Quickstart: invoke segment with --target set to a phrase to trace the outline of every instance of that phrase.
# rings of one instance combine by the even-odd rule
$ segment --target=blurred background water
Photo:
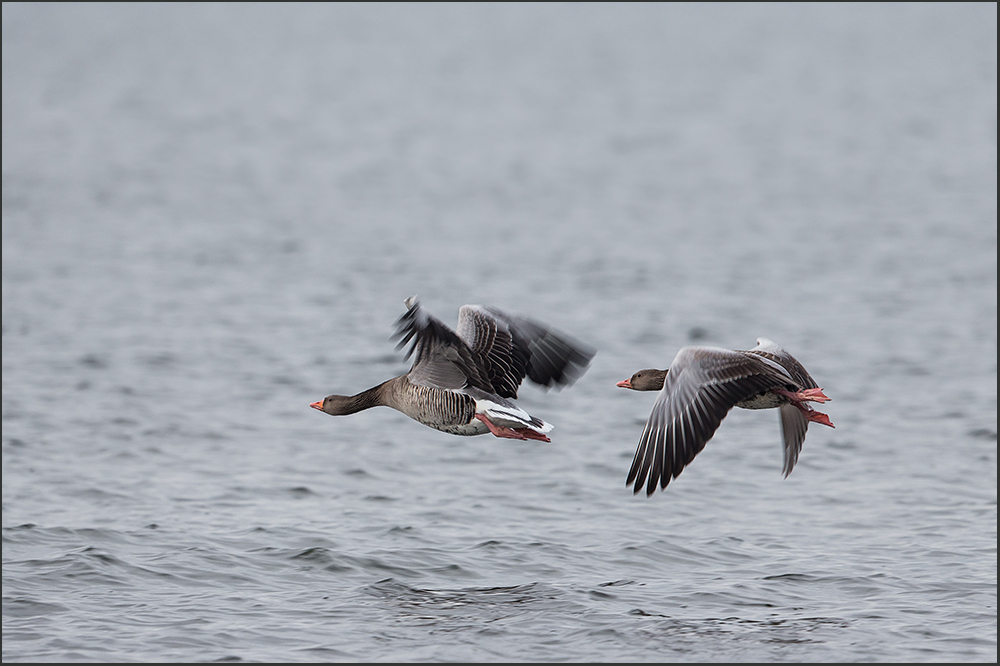
[[[997,4],[785,5],[250,5],[3,4],[2,444],[3,661],[996,661],[997,297]],[[386,408],[335,419],[307,407],[329,393],[356,393],[408,368],[387,338],[411,294],[449,325],[465,302],[492,305],[548,322],[599,349],[589,372],[568,390],[547,393],[525,384],[518,403],[555,426],[551,443],[445,436]],[[797,355],[824,389],[835,430],[813,427],[794,473],[784,480],[777,413],[735,410],[690,467],[663,494],[633,496],[624,479],[653,397],[614,387],[640,367],[666,367],[685,343],[748,349],[766,335]]]

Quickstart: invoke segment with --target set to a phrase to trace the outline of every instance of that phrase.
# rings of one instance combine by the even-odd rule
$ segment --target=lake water
[[[2,428],[3,661],[997,661],[997,4],[845,5],[46,5],[3,4]],[[326,394],[358,392],[408,369],[388,339],[409,295],[451,326],[464,303],[479,303],[538,318],[598,348],[590,370],[571,388],[546,393],[526,383],[517,402],[554,426],[551,443],[446,436],[385,407],[337,419],[308,408]],[[747,350],[762,335],[794,353],[833,400],[824,407],[837,429],[812,427],[795,471],[784,480],[777,412],[733,410],[703,452],[665,492],[634,496],[624,481],[654,395],[615,387],[639,368],[667,367],[680,346],[695,343]]]

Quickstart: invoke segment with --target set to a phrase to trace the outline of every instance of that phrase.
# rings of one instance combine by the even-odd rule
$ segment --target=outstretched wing
[[[471,349],[497,395],[512,399],[516,398],[518,389],[524,378],[547,388],[570,385],[584,373],[595,354],[595,350],[565,334],[523,317],[509,315],[497,309],[474,305],[460,307],[457,334]]]
[[[634,485],[634,492],[638,493],[645,482],[647,495],[652,495],[658,484],[664,489],[704,447],[731,408],[741,401],[773,387],[782,385],[782,374],[768,365],[739,352],[707,347],[685,347],[680,350],[671,365],[640,439],[626,485]]]
[[[395,349],[401,349],[413,340],[404,358],[415,357],[408,377],[413,384],[448,389],[460,389],[470,387],[491,391],[489,380],[469,346],[452,330],[422,309],[415,296],[406,299],[405,304],[408,309],[397,322],[397,329],[391,339],[399,339]]]

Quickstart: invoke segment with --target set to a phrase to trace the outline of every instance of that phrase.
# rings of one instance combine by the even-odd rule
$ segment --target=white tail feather
[[[496,424],[514,428],[521,427],[527,428],[543,434],[552,430],[552,425],[532,416],[525,411],[510,404],[499,404],[489,400],[480,399],[476,401],[476,412],[483,414]]]

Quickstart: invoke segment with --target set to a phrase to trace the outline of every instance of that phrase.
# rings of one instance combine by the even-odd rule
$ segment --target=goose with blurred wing
[[[509,315],[490,307],[467,305],[460,307],[456,332],[422,310],[415,296],[405,300],[407,311],[397,322],[398,349],[413,341],[405,357],[415,356],[408,372],[353,396],[330,395],[310,406],[331,415],[346,415],[377,406],[391,407],[432,428],[455,435],[477,435],[489,432],[500,438],[549,441],[548,433],[553,425],[527,413],[513,402],[524,377],[545,388],[568,386],[586,371],[596,351],[566,335],[527,318]]]

